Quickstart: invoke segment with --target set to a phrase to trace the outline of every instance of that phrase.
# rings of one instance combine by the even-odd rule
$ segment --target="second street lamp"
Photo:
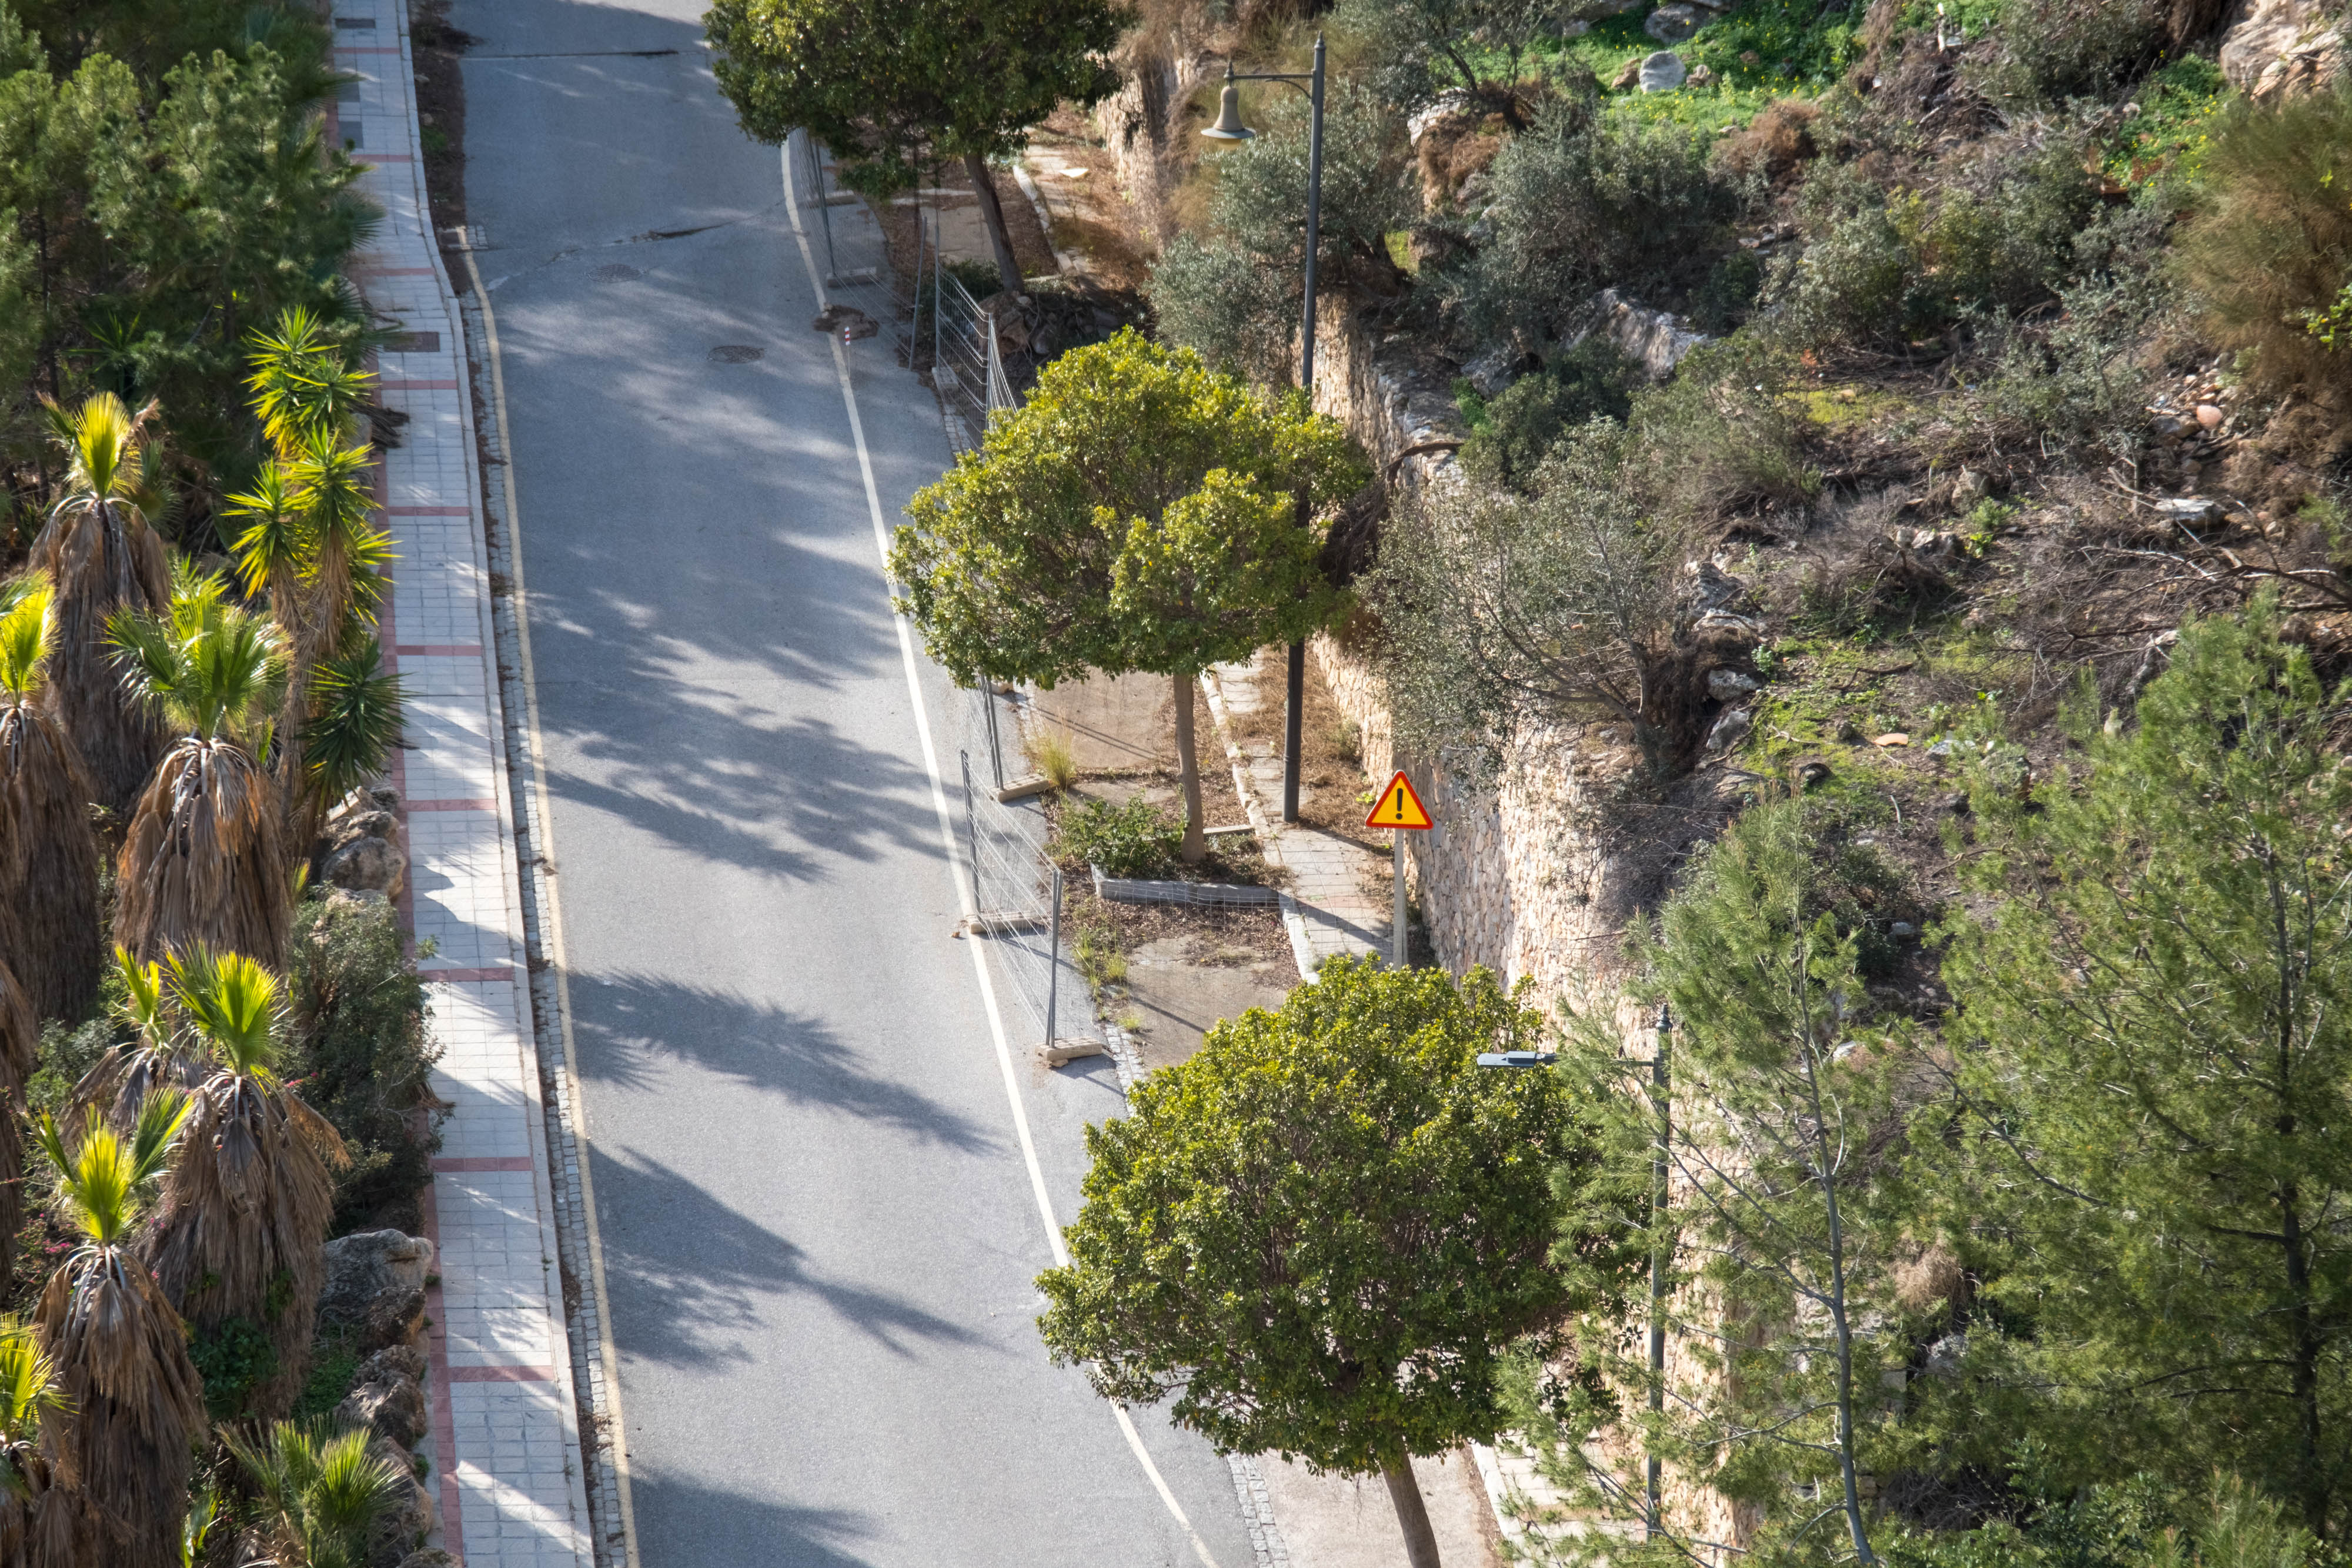
[[[1319,191],[1325,94],[1325,42],[1319,34],[1314,47],[1312,71],[1306,73],[1235,73],[1228,61],[1216,120],[1202,133],[1212,140],[1243,141],[1256,135],[1240,118],[1238,82],[1256,80],[1282,82],[1305,91],[1310,102],[1308,177],[1305,235],[1301,385],[1312,404],[1317,319],[1317,266],[1319,243]],[[1305,643],[1297,641],[1289,645],[1287,660],[1282,821],[1292,824],[1298,821]],[[1302,529],[1310,525],[1308,491],[1302,485],[1297,498],[1298,522]]]

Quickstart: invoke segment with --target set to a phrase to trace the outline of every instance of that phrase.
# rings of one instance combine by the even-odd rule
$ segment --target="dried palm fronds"
[[[121,612],[109,624],[124,685],[187,733],[165,755],[138,803],[118,864],[115,940],[142,960],[200,945],[246,953],[275,967],[283,966],[289,899],[280,798],[257,758],[269,748],[270,716],[288,674],[283,635],[266,621],[223,601],[217,579],[185,577],[176,583],[167,616]]]
[[[120,813],[134,800],[168,737],[153,717],[122,693],[111,665],[107,622],[121,610],[160,611],[168,601],[172,579],[165,546],[151,524],[164,506],[161,446],[147,435],[152,403],[133,415],[113,393],[100,392],[71,413],[47,404],[53,442],[68,458],[65,491],[32,549],[31,565],[48,578],[56,591],[57,644],[49,673],[58,691],[57,713],[89,769],[103,802]]]
[[[239,1317],[261,1331],[276,1352],[276,1367],[250,1396],[252,1415],[283,1415],[303,1383],[324,1267],[322,1245],[334,1203],[328,1163],[345,1159],[341,1138],[275,1072],[284,1030],[283,990],[276,976],[246,956],[201,948],[166,959],[164,985],[190,1036],[208,1054],[210,1070],[195,1092],[191,1134],[164,1186],[163,1207],[144,1251],[166,1296],[198,1332]]]
[[[59,1396],[68,1412],[53,1447],[54,1472],[36,1524],[58,1543],[47,1562],[160,1568],[177,1563],[192,1467],[191,1438],[205,1428],[202,1387],[179,1316],[128,1241],[189,1117],[190,1106],[180,1095],[161,1092],[148,1100],[131,1132],[119,1134],[92,1112],[71,1148],[50,1116],[40,1117],[38,1143],[55,1172],[59,1205],[84,1232],[84,1244],[50,1277],[35,1315],[40,1347],[54,1363]]]
[[[79,1019],[93,998],[105,956],[99,906],[97,841],[88,811],[95,792],[78,751],[50,707],[56,695],[47,673],[58,639],[54,593],[44,579],[26,577],[0,586],[0,905],[10,916],[0,922],[0,959],[15,972],[38,1018]]]

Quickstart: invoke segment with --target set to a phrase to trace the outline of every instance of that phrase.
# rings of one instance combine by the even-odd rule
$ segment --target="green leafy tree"
[[[845,183],[879,197],[914,187],[927,162],[961,159],[981,204],[1004,289],[1018,293],[1023,282],[987,163],[1022,150],[1028,130],[1065,101],[1088,106],[1117,89],[1118,78],[1103,61],[1127,19],[1125,8],[1108,0],[996,0],[976,6],[961,0],[718,0],[705,17],[718,80],[748,135],[776,144],[801,128],[835,152]]]
[[[2192,622],[2128,727],[2078,706],[2071,721],[2086,759],[2017,798],[2015,771],[1985,770],[1973,792],[1985,828],[1974,883],[2006,895],[1996,913],[1957,922],[1944,974],[1956,1008],[1957,1075],[1976,1179],[1952,1186],[1951,1232],[1983,1270],[1990,1312],[1970,1328],[1971,1391],[2009,1421],[2035,1419],[2084,1480],[2145,1465],[2190,1476],[2221,1466],[2284,1499],[2314,1537],[2344,1537],[2352,1442],[2352,1239],[2339,1220],[2352,1198],[2352,1155],[2344,1139],[2352,1087],[2352,865],[2344,839],[2352,778],[2328,738],[2347,693],[2324,689],[2305,650],[2282,643],[2276,607],[2265,601],[2244,617]]]
[[[1894,1127],[1890,1089],[1901,1036],[1868,1013],[1863,936],[1840,883],[1874,871],[1868,852],[1825,852],[1799,801],[1752,810],[1720,840],[1651,931],[1637,929],[1631,949],[1637,977],[1625,1002],[1579,1017],[1570,1066],[1604,1108],[1613,1176],[1569,1196],[1567,1235],[1638,1223],[1656,1267],[1647,1315],[1679,1356],[1662,1370],[1610,1316],[1588,1314],[1579,1323],[1573,1364],[1588,1377],[1537,1388],[1521,1403],[1542,1441],[1544,1467],[1578,1503],[1643,1526],[1643,1550],[1605,1533],[1557,1544],[1561,1557],[1675,1562],[1720,1544],[1695,1539],[1662,1509],[1658,1463],[1759,1511],[1769,1532],[1798,1547],[1832,1521],[1855,1562],[1876,1562],[1862,1442],[1889,1414],[1877,1391],[1909,1350],[1886,1326],[1865,1284],[1885,1261],[1885,1232],[1870,1194],[1871,1154]],[[1656,1034],[1655,1053],[1625,1050],[1626,1010],[1662,1008],[1671,1027]],[[1622,1407],[1629,1390],[1647,1393],[1640,1411]]]
[[[1514,131],[1526,129],[1526,77],[1542,43],[1563,35],[1571,23],[1607,9],[1582,0],[1341,0],[1332,22],[1363,56],[1376,62],[1375,76],[1386,97],[1404,109],[1417,108],[1451,92],[1486,111],[1502,114]]]
[[[1158,347],[1129,329],[1110,341],[1069,351],[1047,365],[1026,403],[992,418],[982,446],[912,499],[890,555],[891,570],[930,652],[959,681],[1032,681],[1046,685],[1089,672],[1160,674],[1174,680],[1177,748],[1188,808],[1183,858],[1197,862],[1205,852],[1193,725],[1193,692],[1200,671],[1275,642],[1296,641],[1330,620],[1339,601],[1318,567],[1322,530],[1300,525],[1301,498],[1308,514],[1353,492],[1363,476],[1337,423],[1210,371],[1194,353]]]
[[[1583,1157],[1586,1116],[1565,1079],[1548,1072],[1480,1070],[1478,1053],[1533,1048],[1546,1026],[1480,968],[1459,984],[1434,969],[1391,971],[1342,958],[1292,992],[1280,1009],[1219,1023],[1192,1059],[1151,1075],[1131,1094],[1129,1115],[1089,1128],[1086,1206],[1066,1233],[1070,1262],[1039,1277],[1051,1304],[1039,1324],[1056,1358],[1083,1364],[1104,1397],[1147,1406],[1173,1395],[1172,1416],[1226,1452],[1281,1451],[1318,1469],[1384,1476],[1415,1568],[1434,1568],[1437,1550],[1408,1458],[1492,1437],[1502,1419],[1495,1384],[1503,1352],[1519,1335],[1543,1333],[1571,1302],[1564,1273],[1552,1263],[1549,1188],[1555,1168]]]

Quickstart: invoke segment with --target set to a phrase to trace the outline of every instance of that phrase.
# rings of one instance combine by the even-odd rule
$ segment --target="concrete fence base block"
[[[1081,1058],[1109,1054],[1106,1044],[1099,1040],[1065,1038],[1039,1047],[1038,1053],[1047,1066],[1057,1068]]]

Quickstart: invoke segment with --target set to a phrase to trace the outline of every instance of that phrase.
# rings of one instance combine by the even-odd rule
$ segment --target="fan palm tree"
[[[55,1362],[42,1348],[35,1329],[13,1314],[0,1314],[0,1568],[20,1568],[69,1561],[70,1541],[43,1539],[42,1525],[55,1531],[71,1517],[68,1510],[44,1510],[56,1469],[57,1448],[66,1413]]]
[[[383,592],[385,570],[393,558],[390,538],[372,520],[376,506],[371,474],[375,456],[369,446],[316,438],[296,454],[289,471],[304,504],[311,555],[304,575],[309,593],[307,638],[299,653],[305,669],[340,643],[354,620],[373,622]]]
[[[32,551],[32,565],[48,577],[56,591],[57,642],[49,673],[58,691],[56,713],[75,742],[100,790],[99,799],[119,813],[130,809],[167,739],[150,715],[124,698],[110,664],[106,635],[109,620],[121,611],[159,612],[170,601],[171,575],[165,545],[152,525],[161,509],[161,446],[148,436],[152,403],[134,414],[112,392],[100,392],[71,412],[46,403],[53,441],[68,456],[64,489]]]
[[[335,1431],[323,1423],[273,1422],[257,1443],[227,1435],[224,1444],[247,1474],[263,1522],[264,1542],[273,1562],[296,1568],[364,1568],[374,1524],[394,1500],[402,1476],[390,1460],[372,1453],[365,1427]]]
[[[164,960],[165,984],[173,1006],[208,1058],[208,1071],[194,1092],[192,1132],[164,1186],[162,1207],[145,1250],[165,1295],[200,1332],[237,1317],[260,1328],[276,1353],[276,1373],[255,1388],[251,1407],[261,1415],[283,1414],[302,1385],[313,1328],[313,1306],[324,1276],[323,1244],[334,1202],[328,1163],[345,1160],[341,1141],[331,1126],[276,1076],[285,1024],[282,988],[278,977],[247,956],[199,947]]]
[[[46,580],[31,575],[0,586],[0,904],[16,917],[0,923],[0,956],[23,984],[37,1017],[78,1019],[93,998],[104,957],[99,904],[98,843],[88,811],[95,792],[77,749],[53,710],[48,668],[58,641],[55,595]]]
[[[20,1189],[23,1164],[20,1121],[25,1102],[24,1084],[35,1067],[38,1042],[38,1021],[26,992],[5,962],[0,962],[0,1269],[6,1268],[8,1249],[21,1218]]]
[[[114,948],[114,967],[124,995],[114,1010],[132,1029],[131,1040],[108,1050],[76,1085],[70,1098],[77,1113],[98,1108],[120,1129],[135,1124],[140,1107],[159,1089],[192,1092],[204,1079],[203,1048],[190,1041],[173,1004],[164,967],[160,963],[140,961],[121,946]]]
[[[124,684],[184,735],[163,757],[137,807],[118,862],[115,939],[136,956],[148,960],[199,943],[250,955],[273,967],[283,967],[290,892],[278,802],[259,760],[268,750],[274,710],[288,675],[283,637],[268,622],[222,600],[219,580],[183,574],[164,615],[121,612],[109,623]]]
[[[201,1380],[190,1359],[183,1323],[130,1241],[189,1119],[192,1107],[184,1095],[165,1091],[148,1099],[129,1132],[118,1134],[93,1110],[70,1147],[52,1117],[44,1113],[35,1127],[38,1145],[55,1172],[58,1207],[82,1232],[82,1243],[48,1279],[35,1315],[40,1348],[52,1361],[68,1419],[60,1423],[50,1484],[35,1527],[44,1539],[70,1544],[47,1562],[165,1568],[176,1561],[188,1499],[193,1438],[205,1430]]]

